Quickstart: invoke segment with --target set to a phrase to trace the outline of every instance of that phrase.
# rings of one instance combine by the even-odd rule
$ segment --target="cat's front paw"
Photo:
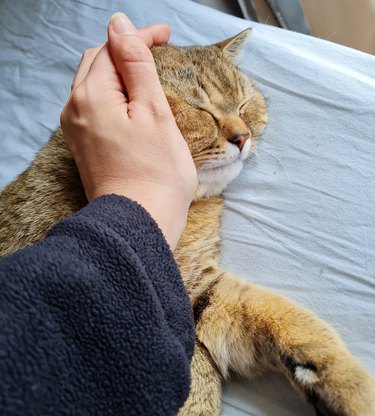
[[[282,361],[288,378],[298,391],[300,391],[305,398],[314,405],[317,410],[317,415],[322,416],[375,416],[375,379],[363,368],[361,364],[346,351],[342,351],[336,356],[327,356],[323,353],[322,355],[318,349],[314,354],[305,360],[291,356],[283,356]]]

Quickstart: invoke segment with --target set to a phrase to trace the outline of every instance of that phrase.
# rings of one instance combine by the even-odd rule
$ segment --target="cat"
[[[356,416],[375,416],[375,380],[349,352],[334,330],[312,313],[287,299],[219,268],[220,244],[220,221],[223,204],[222,191],[239,173],[245,160],[253,151],[257,138],[265,128],[267,122],[266,101],[247,76],[237,66],[237,58],[250,30],[246,30],[233,37],[213,45],[182,47],[170,45],[157,46],[152,49],[161,83],[179,127],[188,144],[198,171],[199,185],[195,198],[190,208],[186,228],[174,253],[183,280],[191,301],[196,327],[196,349],[191,365],[192,379],[190,395],[179,412],[180,416],[214,416],[221,414],[221,384],[232,373],[251,378],[268,371],[282,372],[301,396],[312,403],[325,415]],[[87,202],[77,169],[63,137],[62,130],[58,129],[36,158],[29,168],[4,189],[0,196],[0,257],[40,240],[56,222],[83,207]]]

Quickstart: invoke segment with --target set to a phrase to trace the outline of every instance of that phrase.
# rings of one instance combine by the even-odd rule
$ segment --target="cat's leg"
[[[347,416],[375,416],[375,380],[350,353],[334,330],[312,313],[281,296],[272,293],[256,285],[251,284],[225,272],[220,275],[196,303],[197,322],[196,326],[197,336],[209,351],[224,378],[232,371],[247,377],[252,377],[267,370],[280,370],[303,397],[317,406],[324,415]]]
[[[206,348],[197,340],[194,355],[190,366],[191,372],[191,383],[189,396],[183,407],[179,411],[178,416],[219,416],[221,413],[221,404],[222,382],[220,372],[216,366]]]

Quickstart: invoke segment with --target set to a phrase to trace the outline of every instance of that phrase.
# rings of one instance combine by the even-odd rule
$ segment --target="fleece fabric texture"
[[[194,346],[194,328],[190,304],[171,251],[159,228],[150,216],[141,206],[123,197],[111,195],[98,198],[79,212],[54,226],[43,241],[6,257],[0,265],[1,336],[0,341],[1,370],[0,381],[0,415],[21,415],[175,415],[188,395],[190,380],[189,366]]]

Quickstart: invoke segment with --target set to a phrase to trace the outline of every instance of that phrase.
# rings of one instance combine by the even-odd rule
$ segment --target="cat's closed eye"
[[[239,106],[237,111],[238,111],[239,116],[242,116],[244,113],[248,104],[249,104],[250,100],[249,99],[245,99],[247,100],[241,102]]]
[[[202,113],[206,114],[210,117],[211,117],[213,121],[214,121],[217,126],[218,124],[218,123],[217,119],[216,119],[214,114],[208,110],[204,108],[200,108],[202,107],[198,108]]]

